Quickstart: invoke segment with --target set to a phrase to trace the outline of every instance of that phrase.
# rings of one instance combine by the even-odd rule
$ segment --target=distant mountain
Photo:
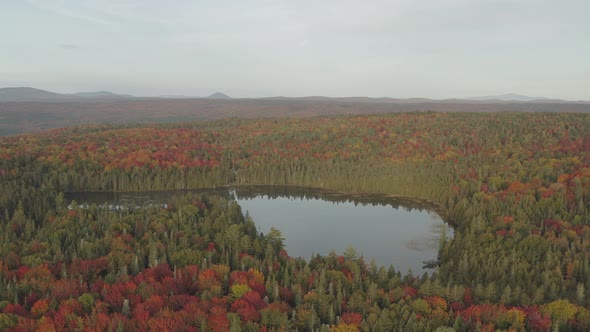
[[[232,99],[231,97],[225,94],[220,92],[216,92],[206,98],[211,99]]]
[[[213,99],[199,98],[177,99],[151,98],[116,99],[99,99],[76,97],[75,101],[27,102],[0,102],[0,136],[9,135],[75,125],[105,123],[163,123],[191,121],[215,120],[233,117],[246,118],[265,118],[269,117],[284,118],[300,118],[304,117],[407,112],[552,112],[562,113],[569,112],[590,114],[590,102],[551,102],[547,101],[515,102],[498,101],[432,100],[405,102],[401,99],[373,98],[359,98],[358,102],[334,98],[321,98],[317,101],[302,98],[252,99],[247,98],[233,99]]]
[[[135,96],[129,95],[118,94],[108,91],[94,91],[92,92],[81,92],[75,93],[72,95],[76,96],[88,98],[132,98]]]
[[[458,99],[459,98],[442,99],[416,98],[366,97],[337,97],[315,96],[293,97],[278,96],[274,97],[259,98],[263,100],[284,101],[319,102],[340,103],[385,104],[413,105],[432,104],[487,104],[518,104],[522,103],[529,104],[562,104],[566,103],[585,104],[589,104],[590,101],[579,100],[573,101],[558,99],[553,99],[542,97],[532,97],[515,94],[506,94],[494,96],[486,96]]]
[[[190,96],[180,95],[171,94],[169,95],[160,95],[156,96],[156,98],[171,99],[184,99],[195,98]]]
[[[533,97],[516,94],[502,94],[504,95],[482,96],[460,99],[401,98],[381,97],[377,98],[364,96],[348,97],[307,96],[299,97],[287,97],[281,96],[261,98],[247,98],[245,99],[314,103],[318,102],[333,103],[388,104],[402,104],[415,105],[436,103],[461,104],[508,104],[531,103],[554,104],[569,103],[588,104],[590,101],[570,101],[540,97]],[[0,102],[88,102],[138,100],[165,99],[201,99],[224,100],[232,100],[233,98],[221,92],[214,93],[207,97],[200,97],[181,95],[162,95],[155,97],[138,97],[126,94],[119,94],[109,91],[101,91],[81,92],[70,94],[62,94],[29,87],[9,87],[0,89]]]
[[[467,100],[486,101],[496,100],[503,101],[517,101],[521,102],[536,101],[549,100],[549,98],[541,97],[532,97],[523,95],[515,94],[505,94],[501,95],[485,96],[480,96],[476,97],[466,98]]]
[[[359,103],[390,103],[407,104],[418,103],[435,102],[439,102],[439,100],[430,99],[426,98],[410,98],[402,99],[386,97],[379,97],[377,98],[360,96],[362,97],[337,97],[315,96],[293,97],[278,96],[274,97],[259,98],[264,100],[285,101],[297,101],[320,102],[336,102]]]
[[[33,88],[29,87],[9,87],[5,88],[0,88],[0,101],[7,102],[34,101],[65,101],[74,99],[75,97]]]
[[[131,99],[136,97],[129,95],[118,94],[108,91],[82,92],[71,94],[62,94],[29,87],[9,87],[5,88],[0,88],[0,102],[54,102],[77,101],[94,101],[120,99]]]

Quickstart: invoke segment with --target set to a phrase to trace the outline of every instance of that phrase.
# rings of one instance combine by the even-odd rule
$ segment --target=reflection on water
[[[452,237],[453,230],[435,213],[427,208],[433,208],[410,199],[393,199],[384,195],[350,195],[315,189],[295,187],[264,186],[266,187],[242,187],[227,189],[208,189],[191,191],[197,193],[219,195],[236,200],[240,205],[244,213],[248,213],[253,219],[261,232],[267,233],[273,227],[281,230],[286,239],[285,244],[290,256],[308,258],[316,254],[326,255],[332,251],[341,254],[351,244],[367,262],[374,259],[377,264],[386,266],[393,264],[396,269],[405,272],[410,269],[416,273],[423,273],[423,262],[436,259],[441,237],[447,238]],[[80,203],[99,204],[114,210],[158,206],[164,206],[173,194],[169,192],[143,192],[141,193],[67,193],[65,199],[74,200]],[[185,193],[189,191],[176,191],[175,193]]]
[[[442,238],[448,238],[450,229],[446,224],[442,223],[440,217],[437,215],[430,214],[430,219],[436,222],[429,225],[429,235],[422,238],[408,240],[406,243],[406,247],[409,249],[419,251],[427,251],[438,250],[440,243]]]

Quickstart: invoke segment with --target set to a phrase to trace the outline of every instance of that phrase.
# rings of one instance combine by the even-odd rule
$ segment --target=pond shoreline
[[[258,226],[262,225],[263,231],[267,232],[271,226],[282,230],[289,240],[295,240],[295,246],[287,244],[288,252],[299,257],[309,257],[309,252],[304,252],[304,247],[312,247],[326,255],[330,249],[341,251],[346,248],[329,237],[325,238],[326,234],[339,234],[344,240],[349,233],[349,239],[344,241],[362,250],[385,266],[394,262],[406,267],[410,266],[408,262],[401,263],[409,257],[415,257],[416,261],[422,263],[436,259],[438,250],[431,256],[423,256],[431,240],[415,234],[431,234],[428,229],[422,228],[426,219],[434,218],[453,233],[455,229],[445,220],[444,210],[437,204],[427,200],[386,193],[368,193],[339,191],[315,187],[291,185],[229,185],[221,187],[190,189],[143,191],[84,191],[64,193],[66,200],[87,204],[107,205],[112,204],[117,207],[139,207],[166,204],[171,197],[189,194],[209,196],[220,196],[237,202],[245,213],[250,212]],[[407,252],[401,256],[396,257],[390,262],[386,256],[394,253]],[[412,266],[413,271],[426,271],[427,266]],[[265,201],[276,201],[279,207],[265,206]],[[358,236],[362,239],[359,243],[353,238]],[[316,217],[324,218],[320,224]],[[316,220],[310,224],[305,222],[309,220]],[[323,247],[327,243],[331,243],[330,247]],[[371,252],[376,248],[386,248],[379,250]],[[327,203],[315,203],[322,200]],[[285,225],[280,223],[289,220]]]
[[[71,194],[82,194],[107,193],[123,195],[127,193],[131,194],[144,193],[187,192],[185,193],[212,190],[219,190],[224,189],[228,190],[237,189],[258,189],[281,188],[285,188],[307,190],[315,191],[324,196],[343,199],[350,198],[355,198],[358,200],[368,199],[373,200],[377,199],[394,200],[411,205],[418,206],[436,213],[447,224],[456,229],[457,225],[451,221],[448,215],[447,210],[443,205],[430,200],[416,197],[380,192],[358,192],[337,190],[328,188],[291,184],[270,185],[260,184],[246,185],[228,185],[212,187],[189,188],[179,189],[146,190],[124,191],[72,191],[64,192],[64,195]]]

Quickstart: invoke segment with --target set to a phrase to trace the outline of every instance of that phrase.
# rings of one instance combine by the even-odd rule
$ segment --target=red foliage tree
[[[229,330],[229,321],[227,318],[227,312],[225,308],[219,306],[215,306],[210,310],[210,314],[208,320],[208,325],[211,330],[215,332],[224,332]]]
[[[356,312],[344,312],[341,317],[341,321],[346,324],[350,324],[359,327],[361,323],[363,318],[361,314]]]
[[[79,280],[69,279],[60,279],[52,282],[50,287],[52,296],[54,298],[59,302],[60,302],[68,298],[81,296],[80,295],[87,291],[85,284],[81,285]]]
[[[530,306],[523,308],[527,316],[527,326],[533,331],[545,332],[550,330],[551,325],[551,320],[549,316],[545,314],[545,315],[541,314],[538,309],[538,306]]]
[[[3,312],[3,313],[10,314],[14,314],[23,317],[28,317],[28,313],[27,311],[22,305],[9,303],[4,307]]]
[[[35,318],[39,318],[44,315],[48,311],[49,307],[49,301],[45,299],[41,299],[34,303],[34,305],[32,306],[30,311],[32,316]]]
[[[248,303],[257,310],[259,310],[265,307],[267,305],[266,304],[263,300],[258,292],[253,291],[249,291],[244,294],[241,299],[242,299]]]

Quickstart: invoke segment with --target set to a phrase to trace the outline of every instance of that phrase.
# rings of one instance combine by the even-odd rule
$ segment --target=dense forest
[[[531,113],[414,113],[286,119],[227,119],[218,121],[144,126],[110,125],[82,126],[0,138],[0,235],[0,330],[50,330],[306,331],[590,331],[590,114]],[[306,260],[287,255],[280,230],[258,235],[252,219],[244,215],[236,203],[225,198],[193,194],[171,196],[168,206],[114,211],[94,205],[84,208],[63,198],[64,191],[136,191],[223,187],[231,185],[299,185],[355,193],[380,193],[417,198],[436,205],[447,222],[455,227],[455,236],[441,243],[438,266],[431,275],[401,275],[394,266],[382,267],[367,263],[352,250]]]

